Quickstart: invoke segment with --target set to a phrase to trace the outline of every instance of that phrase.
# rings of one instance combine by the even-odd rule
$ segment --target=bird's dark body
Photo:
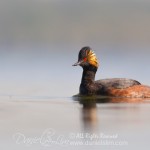
[[[117,78],[103,79],[95,81],[95,76],[97,69],[97,68],[91,65],[87,66],[89,67],[84,67],[82,78],[80,86],[80,94],[85,95],[94,95],[92,94],[101,95],[109,95],[108,90],[109,89],[117,89],[119,90],[128,88],[136,85],[140,85],[140,83],[138,81],[130,79],[122,78]]]
[[[113,89],[117,89],[119,90],[124,89],[137,85],[142,85],[137,81],[132,79],[120,78],[112,78],[108,79],[103,79],[92,82],[94,83],[88,84],[82,84],[81,82],[80,89],[80,94],[85,95],[94,95],[92,94],[100,95],[104,95],[104,96],[109,94],[108,91],[108,89],[112,88]]]

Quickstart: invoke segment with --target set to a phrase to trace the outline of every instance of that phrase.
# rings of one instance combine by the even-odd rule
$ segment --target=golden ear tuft
[[[88,54],[88,58],[87,58],[89,63],[94,66],[98,68],[99,64],[96,56],[94,52],[95,51],[90,50]]]

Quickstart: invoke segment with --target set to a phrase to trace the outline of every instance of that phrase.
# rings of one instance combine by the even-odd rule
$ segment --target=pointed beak
[[[80,65],[83,61],[79,61],[74,64],[71,66],[76,66]]]

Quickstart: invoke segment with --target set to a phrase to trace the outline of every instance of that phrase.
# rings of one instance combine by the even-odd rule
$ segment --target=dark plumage
[[[105,96],[122,97],[150,97],[150,87],[148,86],[141,85],[138,81],[130,79],[122,78],[118,78],[104,79],[96,81],[95,80],[95,75],[97,71],[99,64],[95,54],[91,49],[90,47],[83,47],[80,51],[78,57],[78,62],[73,65],[74,66],[80,65],[83,69],[82,79],[81,82],[80,86],[80,90],[79,90],[81,95],[101,95]]]

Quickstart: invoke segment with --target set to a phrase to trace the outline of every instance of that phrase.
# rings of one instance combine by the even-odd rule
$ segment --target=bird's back
[[[108,89],[106,88],[111,88],[122,89],[134,86],[134,85],[138,85],[142,84],[137,81],[132,79],[120,78],[111,78],[109,79],[103,79],[95,81],[96,84],[99,84],[103,86],[101,87]]]

